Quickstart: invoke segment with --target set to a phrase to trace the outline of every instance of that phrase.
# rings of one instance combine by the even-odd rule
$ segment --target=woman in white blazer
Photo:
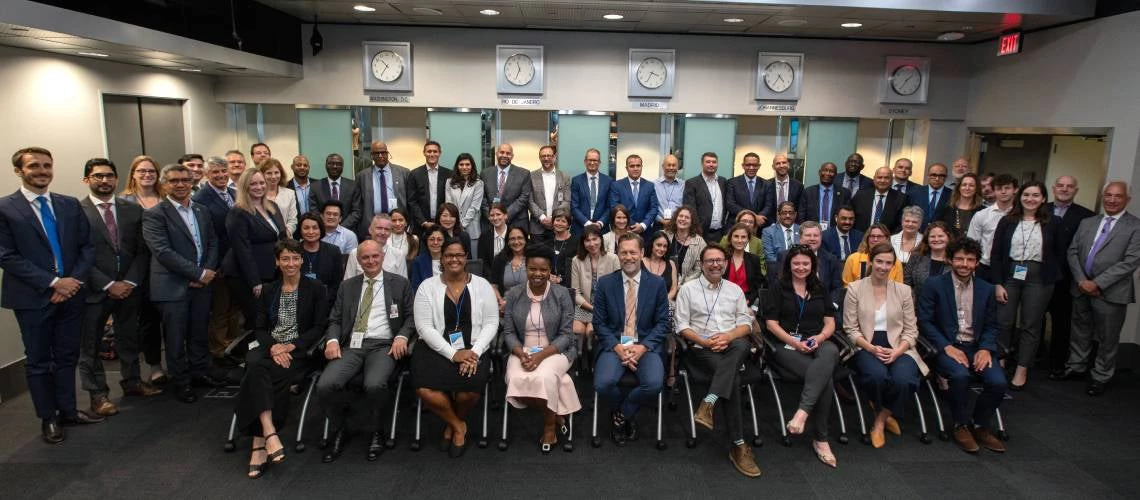
[[[257,167],[265,178],[267,189],[265,197],[275,201],[281,211],[282,217],[286,225],[286,233],[288,238],[293,238],[296,233],[298,221],[298,211],[295,191],[287,187],[283,165],[277,160],[273,158],[266,158]]]
[[[478,248],[478,239],[480,235],[480,222],[481,208],[483,203],[484,187],[482,180],[476,175],[474,157],[468,153],[461,153],[456,161],[452,176],[448,179],[445,197],[446,201],[457,206],[459,210],[459,225],[468,234],[470,241],[470,249]]]
[[[442,273],[423,281],[417,290],[413,315],[419,337],[427,347],[416,350],[412,357],[412,371],[418,394],[426,406],[446,423],[440,447],[454,457],[461,456],[467,449],[467,425],[464,419],[478,401],[488,376],[488,358],[484,355],[497,334],[499,323],[499,308],[495,292],[486,280],[467,272],[466,267],[468,255],[465,246],[456,239],[443,243],[441,261]]]

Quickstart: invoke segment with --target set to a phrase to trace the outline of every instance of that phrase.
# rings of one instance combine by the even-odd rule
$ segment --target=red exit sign
[[[1022,32],[1004,33],[999,39],[999,49],[997,53],[998,56],[1004,56],[1019,53],[1021,50]]]

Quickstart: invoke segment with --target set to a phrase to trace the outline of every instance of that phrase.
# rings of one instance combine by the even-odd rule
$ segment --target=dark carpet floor
[[[853,404],[844,404],[852,439],[849,445],[837,444],[838,422],[833,420],[832,446],[840,465],[835,471],[816,461],[807,438],[794,439],[791,447],[782,447],[775,406],[768,386],[755,387],[764,446],[755,451],[764,476],[755,480],[743,477],[730,465],[725,437],[702,432],[695,450],[684,446],[688,420],[682,395],[676,412],[665,410],[667,451],[657,451],[652,437],[656,411],[644,410],[639,418],[644,438],[619,450],[607,438],[597,450],[589,446],[589,411],[576,418],[576,449],[570,454],[557,449],[548,457],[536,450],[541,418],[536,413],[511,411],[512,441],[506,452],[496,450],[502,413],[492,412],[490,445],[485,449],[473,448],[461,459],[450,459],[435,449],[441,425],[425,413],[423,451],[409,450],[414,424],[414,399],[404,398],[395,449],[386,451],[378,462],[365,462],[366,434],[355,432],[345,455],[333,464],[322,464],[318,441],[322,419],[316,404],[309,420],[305,453],[293,451],[299,407],[285,431],[288,459],[255,482],[244,478],[250,441],[240,438],[235,454],[222,451],[233,400],[204,398],[194,405],[180,404],[167,394],[148,400],[119,398],[116,373],[108,372],[121,413],[101,424],[69,429],[66,443],[54,447],[41,442],[28,395],[0,404],[0,489],[2,498],[332,498],[336,497],[435,498],[808,498],[1140,498],[1140,430],[1136,424],[1140,409],[1140,376],[1121,373],[1104,398],[1089,398],[1079,382],[1050,383],[1039,370],[1026,390],[1003,403],[1010,437],[1005,455],[984,451],[976,456],[965,454],[948,442],[919,443],[917,414],[902,419],[903,437],[889,436],[884,450],[860,444]],[[797,386],[781,385],[783,403],[788,409],[798,397]],[[471,419],[473,433],[480,429],[481,416]],[[928,422],[934,434],[935,421],[927,402]],[[579,390],[583,401],[593,396],[588,390]],[[600,422],[599,434],[608,433],[609,425]],[[752,430],[745,405],[746,433]],[[358,428],[364,419],[360,414],[352,420]]]

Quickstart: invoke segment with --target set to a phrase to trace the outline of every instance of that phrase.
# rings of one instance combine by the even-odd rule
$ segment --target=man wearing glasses
[[[767,268],[773,270],[777,269],[776,265],[779,253],[786,251],[800,240],[800,226],[795,223],[797,212],[795,205],[788,200],[779,205],[777,213],[777,223],[765,228],[762,232],[762,240]]]
[[[374,215],[382,213],[389,214],[394,208],[407,209],[406,182],[409,173],[408,169],[390,162],[391,154],[386,144],[381,141],[372,141],[370,153],[373,165],[358,172],[358,191],[350,203],[350,213],[344,217],[343,225],[356,233],[358,241],[362,242],[369,238],[368,228]]]
[[[909,199],[909,204],[922,208],[924,216],[920,231],[925,231],[926,226],[935,219],[936,213],[948,204],[951,192],[945,185],[947,177],[947,167],[940,163],[934,163],[929,167],[927,184],[925,188],[912,189],[908,190],[907,195]]]

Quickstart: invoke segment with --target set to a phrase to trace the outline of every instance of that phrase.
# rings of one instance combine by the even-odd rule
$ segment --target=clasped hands
[[[614,346],[614,351],[624,367],[632,371],[636,371],[640,359],[648,350],[645,346],[638,344],[626,345],[622,344],[618,344]]]
[[[75,296],[82,287],[82,283],[75,279],[70,277],[64,277],[57,280],[51,287],[54,291],[49,302],[56,304],[63,302]]]
[[[547,356],[545,348],[535,353],[531,353],[528,349],[519,346],[514,348],[512,354],[519,358],[523,369],[528,372],[534,371]]]
[[[727,349],[730,342],[731,341],[726,333],[721,332],[712,335],[707,338],[700,338],[698,342],[700,346],[713,352],[721,352]]]
[[[974,371],[979,372],[993,365],[992,355],[987,349],[979,349],[975,354],[973,361],[973,367]],[[970,367],[970,361],[964,352],[952,345],[945,346],[944,352],[955,361],[969,369]]]
[[[453,363],[459,365],[459,374],[464,377],[469,378],[477,372],[479,356],[470,349],[463,349],[456,352],[452,358]]]
[[[283,368],[289,369],[291,363],[292,357],[290,353],[296,349],[295,344],[289,343],[277,343],[279,344],[274,344],[269,348],[269,352],[274,362]]]

